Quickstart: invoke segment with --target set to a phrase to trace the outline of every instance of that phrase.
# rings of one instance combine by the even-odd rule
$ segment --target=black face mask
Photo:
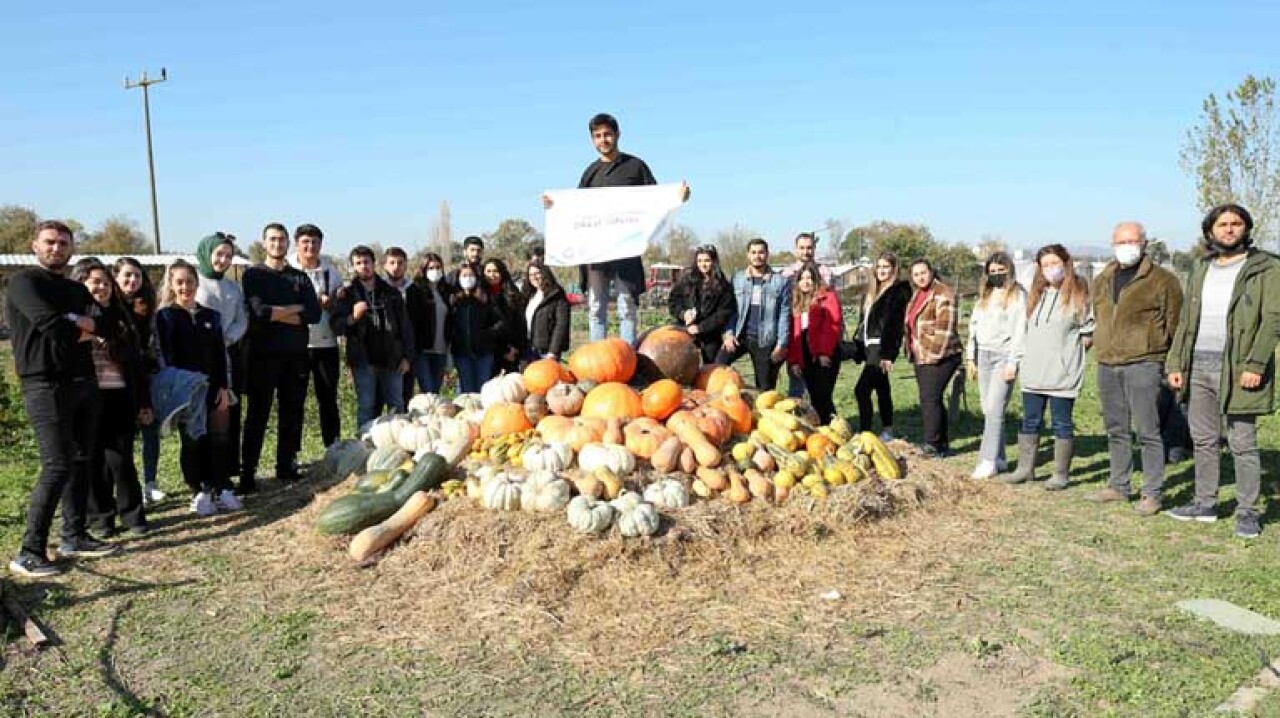
[[[993,288],[1001,288],[1005,286],[1006,281],[1008,274],[987,274],[987,284]]]

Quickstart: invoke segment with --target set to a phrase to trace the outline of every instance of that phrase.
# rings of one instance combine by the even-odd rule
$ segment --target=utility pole
[[[144,69],[139,81],[132,83],[126,74],[124,85],[126,90],[141,87],[143,92],[144,104],[144,118],[150,181],[151,200],[155,249],[156,254],[161,253],[161,243],[154,160],[153,155],[151,126],[149,104],[149,87],[167,80],[166,68],[161,67],[159,79],[149,78]]]

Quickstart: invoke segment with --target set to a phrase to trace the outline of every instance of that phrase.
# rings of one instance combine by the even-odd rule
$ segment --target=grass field
[[[25,600],[61,639],[62,646],[36,653],[11,634],[0,673],[0,710],[6,715],[60,716],[205,715],[543,715],[1196,716],[1208,713],[1280,651],[1280,637],[1249,638],[1191,618],[1173,605],[1184,598],[1221,598],[1280,620],[1280,504],[1274,498],[1280,423],[1273,415],[1261,421],[1266,512],[1263,537],[1250,543],[1234,538],[1232,521],[1190,526],[1161,517],[1140,520],[1127,506],[1094,506],[1083,499],[1103,482],[1108,461],[1092,375],[1075,412],[1079,446],[1069,490],[1051,494],[1040,487],[983,486],[969,500],[919,511],[830,548],[850,564],[831,586],[858,601],[823,602],[799,565],[792,582],[779,582],[785,608],[765,618],[726,591],[704,609],[717,631],[690,631],[657,650],[629,651],[627,645],[601,645],[584,654],[569,654],[554,641],[533,641],[520,634],[463,638],[446,628],[458,615],[521,600],[519,594],[496,587],[483,606],[446,604],[438,593],[398,591],[398,578],[385,568],[358,569],[336,552],[329,567],[290,559],[288,517],[307,506],[316,487],[267,485],[242,514],[198,520],[188,513],[172,439],[165,442],[161,468],[163,488],[174,495],[154,517],[160,529],[110,559],[81,562],[64,579],[16,583]],[[22,530],[25,499],[39,467],[25,436],[0,461],[0,544],[13,554]],[[957,472],[972,469],[980,427],[976,390],[970,384],[967,410],[954,430]],[[917,393],[906,368],[893,377],[899,432],[918,437]],[[1184,503],[1191,495],[1191,463],[1170,467],[1166,504]],[[407,637],[397,631],[398,618],[427,612],[441,629]],[[855,370],[847,364],[837,388],[837,406],[852,417]],[[380,606],[363,605],[360,590],[334,591],[335,577],[376,590]],[[309,410],[304,459],[321,455],[314,412]],[[1280,695],[1272,694],[1257,714],[1280,717]],[[365,626],[340,618],[344,603],[359,607]],[[1234,504],[1229,464],[1224,469],[1224,512]],[[347,382],[343,428],[350,428],[355,405]],[[402,550],[467,551],[465,546],[423,547],[417,542]],[[746,561],[726,574],[755,570]],[[622,560],[601,570],[628,571]],[[754,632],[737,629],[749,615]]]

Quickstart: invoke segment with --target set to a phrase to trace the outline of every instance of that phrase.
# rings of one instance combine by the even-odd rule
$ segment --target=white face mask
[[[475,288],[477,281],[474,276],[466,276],[459,278],[459,283],[462,289],[469,290]]]
[[[442,274],[441,270],[437,269],[430,269],[426,271],[426,276],[429,282],[435,283],[441,280]]]
[[[1140,261],[1142,254],[1140,245],[1128,244],[1122,244],[1114,246],[1114,255],[1118,263],[1125,267],[1132,266]]]
[[[1053,284],[1061,282],[1065,275],[1065,269],[1061,266],[1053,266],[1042,270],[1044,276],[1047,281]]]

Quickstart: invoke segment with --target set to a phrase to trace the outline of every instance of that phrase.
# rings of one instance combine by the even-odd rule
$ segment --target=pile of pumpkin
[[[442,499],[469,497],[490,510],[563,511],[573,529],[598,536],[614,527],[625,537],[652,535],[658,530],[660,513],[688,506],[692,497],[746,503],[755,500],[779,503],[798,493],[821,499],[838,487],[870,479],[902,479],[902,466],[880,439],[867,431],[856,435],[841,417],[822,427],[806,404],[771,391],[757,394],[743,388],[743,378],[729,366],[700,366],[700,353],[686,331],[661,326],[642,337],[637,350],[616,337],[594,342],[575,350],[565,365],[549,358],[530,363],[523,373],[504,374],[486,383],[478,395],[461,395],[450,401],[425,393],[414,398],[406,415],[383,417],[371,426],[365,437],[375,448],[354,491],[403,494],[407,487],[384,489],[398,470],[409,475],[433,453],[443,470],[411,488],[438,489]],[[353,522],[321,521],[321,531],[347,534],[364,528],[392,504],[385,499],[380,510]]]

